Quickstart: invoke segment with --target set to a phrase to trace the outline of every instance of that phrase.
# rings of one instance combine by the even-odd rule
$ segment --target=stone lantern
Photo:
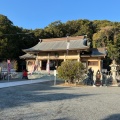
[[[112,84],[117,84],[116,75],[117,69],[117,65],[114,59],[111,65],[110,64],[112,76]]]

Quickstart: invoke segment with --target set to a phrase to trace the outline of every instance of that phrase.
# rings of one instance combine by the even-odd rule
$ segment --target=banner
[[[11,65],[10,60],[7,60],[7,70],[9,74],[11,69],[10,63]]]
[[[49,75],[50,73],[50,65],[49,60],[46,65],[46,70],[48,73]]]

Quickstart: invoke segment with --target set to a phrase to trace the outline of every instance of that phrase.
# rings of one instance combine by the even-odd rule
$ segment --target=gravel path
[[[0,90],[0,120],[120,120],[120,87],[67,87],[58,85],[54,86],[53,85],[53,81],[49,82],[47,82],[34,84],[18,86],[14,87],[2,88]]]

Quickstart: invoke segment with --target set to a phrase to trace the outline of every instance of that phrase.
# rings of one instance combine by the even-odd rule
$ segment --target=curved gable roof
[[[90,47],[84,44],[85,43],[85,39],[81,39],[81,37],[69,37],[71,38],[66,39],[68,38],[61,38],[61,41],[60,38],[55,38],[57,39],[53,38],[55,39],[43,39],[43,41],[38,43],[37,45],[33,46],[34,47],[27,49],[22,50],[26,52],[39,51],[55,51],[66,50],[67,48],[67,43],[69,40],[69,50],[83,49],[87,49]]]
[[[36,56],[28,53],[25,54],[21,56],[20,55],[20,59],[25,59],[28,58],[26,59],[33,58],[34,58],[35,60]]]

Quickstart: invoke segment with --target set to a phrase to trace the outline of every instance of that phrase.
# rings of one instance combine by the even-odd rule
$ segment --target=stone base
[[[94,84],[93,87],[96,87]]]
[[[120,87],[118,84],[113,84],[110,86],[115,87]]]
[[[113,80],[112,83],[111,87],[112,86],[118,86],[118,84],[116,80]]]
[[[118,85],[117,81],[113,81],[111,85],[113,87],[118,87]]]
[[[118,84],[116,80],[114,80],[113,79],[112,84],[111,86],[118,87]]]

